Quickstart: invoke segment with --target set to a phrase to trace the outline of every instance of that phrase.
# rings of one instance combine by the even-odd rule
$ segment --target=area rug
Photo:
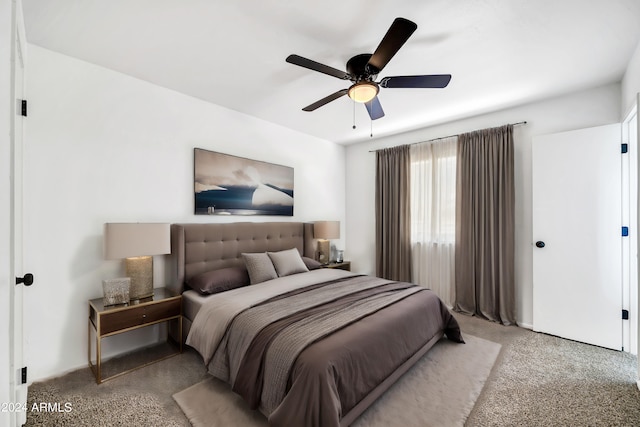
[[[382,396],[355,421],[354,427],[386,427],[391,425],[431,427],[442,426],[463,426],[479,395],[500,351],[502,345],[469,335],[465,335],[466,344],[462,345],[442,339],[409,371],[404,375]],[[213,378],[209,378],[173,395],[173,397],[194,427],[242,426],[247,427],[267,427],[267,419],[257,411],[250,410],[241,397],[233,393],[227,384]]]

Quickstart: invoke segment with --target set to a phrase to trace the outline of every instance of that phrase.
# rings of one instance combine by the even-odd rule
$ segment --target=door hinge
[[[628,153],[628,144],[626,143],[622,143],[621,146],[621,153],[624,154]]]
[[[624,309],[622,311],[622,319],[624,320],[628,320],[629,318],[629,311]]]
[[[627,226],[623,226],[622,229],[622,235],[623,237],[627,237],[629,234],[629,228]]]
[[[26,384],[27,382],[27,367],[24,367],[20,369],[21,384]]]
[[[21,100],[21,115],[25,117],[27,116],[27,100]]]

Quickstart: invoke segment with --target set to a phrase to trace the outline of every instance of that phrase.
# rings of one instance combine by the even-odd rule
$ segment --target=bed
[[[319,268],[312,260],[314,248],[312,224],[296,222],[268,222],[262,223],[194,224],[172,224],[172,255],[175,259],[176,276],[175,289],[183,295],[185,341],[201,354],[210,374],[226,382],[254,409],[260,410],[274,426],[348,426],[442,337],[458,342],[463,342],[457,322],[437,295],[422,287],[334,269]]]

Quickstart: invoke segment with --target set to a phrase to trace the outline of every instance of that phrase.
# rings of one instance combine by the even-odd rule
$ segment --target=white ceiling
[[[345,81],[286,63],[284,58],[293,53],[344,70],[346,61],[356,54],[373,52],[395,17],[401,16],[416,22],[419,28],[379,75],[452,74],[452,81],[446,89],[381,89],[379,98],[387,116],[372,123],[375,136],[382,136],[491,111],[576,90],[620,81],[640,37],[640,0],[320,0],[254,0],[250,1],[190,0],[22,0],[28,42],[96,64],[311,135],[343,144],[369,140],[370,121],[363,105],[355,105],[356,130],[352,129],[354,118],[354,103],[345,96],[312,112],[302,112],[301,108],[351,84]]]

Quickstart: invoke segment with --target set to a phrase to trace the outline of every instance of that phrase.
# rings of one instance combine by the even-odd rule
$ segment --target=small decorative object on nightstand
[[[332,262],[328,264],[321,266],[324,268],[343,269],[341,270],[351,271],[350,265],[350,261],[345,261],[341,262]]]
[[[130,278],[126,277],[124,278],[108,279],[102,281],[103,287],[103,300],[105,306],[110,306],[122,304],[128,304],[129,300]]]

